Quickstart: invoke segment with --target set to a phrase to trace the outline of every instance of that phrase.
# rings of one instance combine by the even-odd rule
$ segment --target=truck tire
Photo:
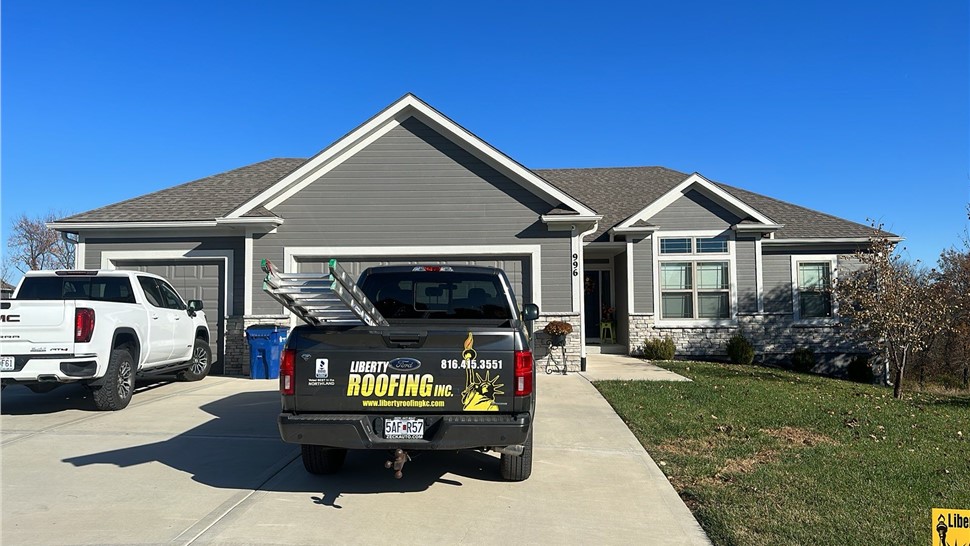
[[[205,340],[200,338],[195,340],[190,367],[179,372],[176,376],[179,381],[198,381],[206,377],[211,368],[212,362],[211,348]]]
[[[129,404],[135,387],[135,363],[128,348],[122,348],[114,349],[111,353],[107,370],[102,384],[93,390],[93,396],[97,410],[108,411],[114,411],[123,409]]]
[[[530,477],[532,469],[533,441],[533,435],[531,429],[524,445],[524,451],[520,456],[503,454],[501,456],[501,474],[502,478],[508,481],[524,481]]]
[[[301,447],[302,460],[305,468],[310,474],[323,475],[332,474],[337,472],[342,468],[348,450],[340,448],[331,448],[315,445],[309,445],[303,444]]]

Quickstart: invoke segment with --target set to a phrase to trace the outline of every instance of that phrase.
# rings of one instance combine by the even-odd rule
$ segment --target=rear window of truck
[[[445,272],[415,272],[409,273],[389,272],[385,273],[371,273],[364,279],[361,288],[382,315],[388,319],[484,319],[507,320],[513,316],[508,302],[509,298],[504,292],[500,281],[495,275]]]
[[[128,277],[93,276],[89,277],[74,276],[68,277],[53,277],[39,276],[37,277],[25,277],[17,295],[16,300],[85,300],[104,301],[124,303],[135,303],[135,298]]]

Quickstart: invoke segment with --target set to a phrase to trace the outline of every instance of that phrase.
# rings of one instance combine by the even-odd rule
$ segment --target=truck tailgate
[[[295,394],[293,410],[297,412],[422,414],[427,413],[484,412],[512,412],[515,366],[515,333],[509,328],[482,329],[476,326],[474,334],[456,325],[430,328],[378,327],[361,326],[339,331],[307,329],[298,339],[299,346],[287,346],[294,351]]]
[[[0,337],[4,346],[3,353],[14,354],[47,344],[57,344],[59,349],[73,352],[75,301],[52,300],[54,301],[34,300],[26,301],[8,300],[3,302],[2,314],[4,318],[0,331]]]

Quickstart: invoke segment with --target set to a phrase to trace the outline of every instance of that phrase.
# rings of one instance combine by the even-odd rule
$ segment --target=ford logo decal
[[[390,361],[388,365],[391,369],[398,371],[411,371],[420,368],[421,362],[416,359],[403,357],[405,358],[397,358]]]

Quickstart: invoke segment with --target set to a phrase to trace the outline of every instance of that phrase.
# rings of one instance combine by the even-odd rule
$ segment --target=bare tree
[[[870,249],[851,256],[863,266],[854,272],[839,276],[833,289],[840,303],[839,311],[845,320],[848,331],[874,347],[884,351],[892,377],[895,398],[901,398],[906,367],[913,355],[926,349],[935,335],[946,327],[945,317],[949,308],[942,283],[934,282],[934,275],[914,263],[907,262],[894,252],[895,243],[886,237],[879,226],[873,226],[875,233],[870,239]]]
[[[46,224],[65,215],[52,211],[40,217],[29,217],[25,214],[21,214],[14,222],[11,233],[6,242],[9,258],[12,266],[22,272],[45,269],[69,269],[74,267],[76,246],[64,240],[60,233],[47,227]]]

